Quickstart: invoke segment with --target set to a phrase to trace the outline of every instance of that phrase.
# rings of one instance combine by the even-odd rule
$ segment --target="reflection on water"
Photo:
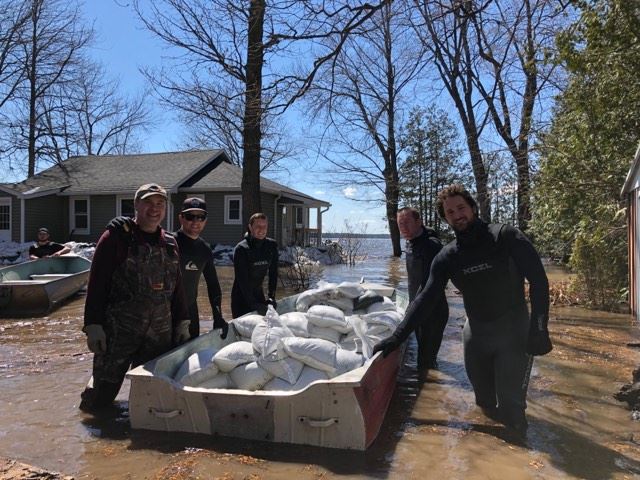
[[[462,363],[461,330],[464,314],[459,297],[450,292],[451,316],[439,358],[440,370],[430,372],[426,383],[420,383],[415,370],[415,345],[411,342],[381,434],[367,452],[350,452],[185,434],[131,431],[126,413],[127,385],[118,398],[123,410],[110,419],[97,420],[77,410],[79,394],[90,374],[91,362],[81,331],[84,297],[77,297],[47,318],[0,322],[0,455],[84,478],[118,479],[219,478],[290,478],[312,479],[345,476],[356,478],[548,478],[589,479],[640,478],[640,422],[631,422],[629,412],[611,396],[629,377],[640,361],[638,351],[625,346],[639,337],[629,315],[606,314],[574,308],[555,309],[550,326],[556,349],[550,355],[536,360],[529,392],[530,431],[524,444],[509,436],[502,427],[479,415]],[[375,254],[356,267],[334,266],[325,268],[324,276],[327,281],[359,280],[363,275],[367,281],[386,283],[401,288],[407,287],[403,260]],[[230,318],[229,298],[233,267],[218,268],[224,294],[223,313]],[[201,312],[208,312],[205,288],[201,285]],[[292,293],[279,289],[279,297]]]

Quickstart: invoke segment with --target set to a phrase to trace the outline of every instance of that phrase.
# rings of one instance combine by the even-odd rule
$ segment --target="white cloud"
[[[326,192],[322,190],[318,190],[314,192],[314,195],[325,195]]]
[[[351,186],[344,188],[342,192],[343,192],[344,196],[348,198],[353,198],[357,192],[357,189],[354,187]]]

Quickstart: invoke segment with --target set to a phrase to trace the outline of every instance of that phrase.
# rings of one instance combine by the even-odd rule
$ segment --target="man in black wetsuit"
[[[267,305],[271,303],[276,309],[276,302],[275,298],[278,274],[278,249],[276,241],[267,237],[268,223],[266,215],[262,213],[255,213],[250,218],[247,232],[243,240],[236,245],[233,256],[235,277],[232,288],[231,299],[232,314],[234,318],[250,312],[255,311],[262,315],[266,313]],[[263,281],[268,272],[268,298],[265,299],[263,288]]]
[[[425,285],[428,279],[432,261],[443,247],[435,231],[424,226],[419,213],[414,207],[404,207],[397,212],[397,222],[402,237],[406,240],[405,253],[409,292],[409,300],[413,301],[418,293]],[[415,331],[418,348],[417,366],[419,371],[437,368],[437,356],[441,343],[449,312],[445,294],[443,290],[438,301],[438,305],[433,312],[432,319],[424,321],[417,325]]]
[[[548,354],[552,348],[547,328],[549,304],[548,281],[539,256],[530,241],[517,229],[507,225],[486,223],[478,218],[476,200],[460,185],[451,185],[439,193],[437,203],[438,212],[454,230],[456,239],[444,247],[433,261],[428,282],[408,309],[403,321],[392,335],[374,347],[374,353],[380,351],[386,356],[398,347],[423,320],[429,319],[449,279],[461,291],[467,316],[463,332],[465,369],[474,390],[477,404],[488,417],[498,420],[522,435],[526,432],[526,394],[532,363],[532,356]],[[524,293],[524,278],[529,281],[531,310],[529,316]]]
[[[197,303],[198,287],[201,275],[203,275],[207,286],[208,297],[212,312],[214,329],[221,329],[221,338],[226,338],[228,326],[221,313],[221,300],[222,294],[213,259],[212,250],[209,244],[200,236],[206,224],[207,218],[206,202],[199,198],[187,198],[184,202],[179,217],[181,228],[174,234],[180,251],[180,264],[183,277],[183,282],[191,323],[189,329],[191,338],[197,337],[200,332],[198,307]]]

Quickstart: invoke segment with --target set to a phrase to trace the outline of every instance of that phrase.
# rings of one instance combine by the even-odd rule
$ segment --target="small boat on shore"
[[[185,386],[173,378],[182,363],[194,353],[206,348],[219,349],[239,339],[231,327],[227,339],[221,340],[217,330],[207,333],[148,363],[131,370],[127,375],[131,382],[129,405],[130,422],[133,428],[164,431],[177,431],[236,437],[256,440],[358,450],[367,450],[378,434],[394,391],[398,372],[404,355],[404,347],[396,350],[384,359],[379,352],[360,367],[332,378],[313,381],[305,389],[294,391],[242,390]],[[365,288],[390,298],[398,308],[405,309],[408,304],[408,295],[393,288],[375,284],[364,284]],[[279,300],[278,314],[294,312],[298,295]]]
[[[91,262],[83,257],[70,255],[55,257],[49,257],[0,268],[0,317],[29,317],[43,315],[57,307],[60,303],[87,285]]]

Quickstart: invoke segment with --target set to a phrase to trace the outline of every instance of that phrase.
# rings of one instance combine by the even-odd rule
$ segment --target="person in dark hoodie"
[[[443,247],[435,231],[424,226],[417,208],[405,207],[399,210],[397,214],[397,221],[400,233],[406,241],[405,254],[409,293],[409,300],[413,301],[418,293],[425,285],[428,279],[432,261]],[[422,322],[416,327],[415,332],[418,348],[417,367],[419,371],[438,368],[437,357],[442,341],[443,334],[448,318],[449,312],[445,294],[443,290],[438,301],[438,305],[433,312],[433,318]]]
[[[387,356],[399,346],[421,322],[430,320],[449,279],[462,295],[467,318],[463,331],[464,357],[465,368],[475,394],[476,403],[488,417],[499,421],[519,434],[524,435],[528,426],[525,414],[527,389],[532,365],[533,356],[550,353],[552,346],[547,327],[549,307],[549,285],[540,257],[529,240],[516,228],[502,224],[488,224],[479,219],[476,201],[463,186],[455,184],[442,190],[438,195],[437,204],[438,212],[454,230],[456,238],[444,247],[433,261],[428,282],[408,308],[404,319],[392,335],[375,346],[373,350]],[[529,283],[530,315],[525,300],[524,283],[525,277]]]
[[[267,237],[268,223],[266,215],[262,213],[255,213],[249,218],[248,231],[245,235],[243,240],[235,246],[233,257],[235,275],[231,295],[231,307],[233,319],[255,310],[263,316],[266,312],[269,303],[276,308],[276,291],[278,275],[278,249],[276,241]],[[264,297],[263,282],[268,273],[268,296]]]

